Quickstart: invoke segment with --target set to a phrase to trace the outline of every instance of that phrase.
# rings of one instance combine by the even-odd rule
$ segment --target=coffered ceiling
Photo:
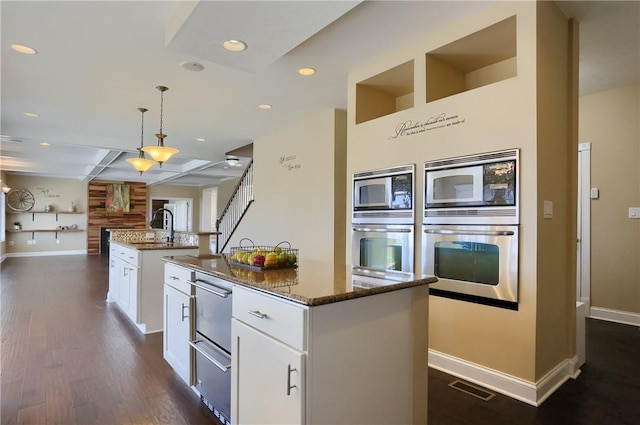
[[[347,108],[347,74],[405,43],[413,42],[489,5],[491,1],[46,1],[4,1],[0,1],[1,25],[1,125],[0,166],[5,172],[89,180],[94,178],[198,186],[215,184],[240,174],[250,158],[240,155],[241,167],[232,167],[224,162],[226,154],[323,108]],[[581,22],[580,92],[585,94],[638,82],[640,78],[640,3],[636,1],[560,1],[561,9]],[[170,87],[164,95],[163,131],[168,134],[164,144],[180,149],[180,153],[164,164],[139,175],[125,159],[137,156],[141,128],[139,107],[145,107],[145,145],[155,144],[160,121],[158,84]],[[230,52],[220,46],[225,39],[240,39],[249,46],[244,52]],[[22,55],[11,49],[12,44],[28,45],[37,50],[37,55]],[[296,71],[303,66],[317,69],[315,76],[302,77]],[[259,104],[271,104],[270,110],[259,109]],[[39,114],[37,118],[25,116],[25,111]]]

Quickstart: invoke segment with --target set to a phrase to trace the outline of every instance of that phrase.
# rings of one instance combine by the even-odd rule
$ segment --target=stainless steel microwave
[[[519,224],[518,201],[519,197],[518,182],[518,171],[519,149],[507,150],[434,161],[425,162],[424,224]]]
[[[353,178],[353,223],[390,223],[413,224],[413,203],[415,165],[397,167],[354,173]]]

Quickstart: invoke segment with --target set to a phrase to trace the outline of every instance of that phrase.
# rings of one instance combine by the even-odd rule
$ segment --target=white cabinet
[[[244,324],[238,320],[232,319],[232,330],[234,337],[234,349],[237,356],[232,366],[233,374],[232,382],[235,382],[235,390],[232,388],[232,397],[237,393],[236,401],[231,404],[235,407],[232,422],[239,424],[303,424],[304,378],[304,354],[277,340]]]
[[[110,287],[110,291],[108,297],[109,301],[115,301],[120,308],[134,323],[138,322],[138,290],[140,278],[139,257],[137,250],[112,243],[110,246],[110,275],[109,279]]]
[[[232,345],[232,422],[239,424],[250,423],[273,424],[294,424],[303,423],[305,380],[304,371],[306,323],[307,308],[252,290],[236,286],[233,294]]]
[[[233,295],[232,346],[232,423],[291,424],[371,424],[378,423],[427,424],[428,286],[419,286],[332,303],[309,307],[240,285],[235,285]]]
[[[110,272],[108,301],[115,301],[118,306],[129,318],[141,332],[145,334],[163,331],[164,301],[164,270],[162,257],[176,255],[197,255],[197,248],[189,249],[143,249],[139,250],[118,242],[110,241]]]
[[[191,287],[188,281],[193,279],[191,270],[169,263],[165,263],[164,301],[163,336],[163,357],[186,384],[191,386],[191,348],[188,341],[193,338],[190,322],[190,316],[193,310]]]

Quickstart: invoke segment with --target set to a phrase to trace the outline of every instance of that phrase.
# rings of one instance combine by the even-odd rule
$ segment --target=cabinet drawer
[[[189,269],[170,263],[165,263],[164,270],[164,280],[165,284],[169,285],[182,292],[188,295],[191,295],[191,286],[188,282],[193,280],[195,272]]]
[[[302,306],[298,306],[269,295],[237,285],[235,285],[233,291],[233,317],[287,344],[292,347],[302,351],[306,351],[306,325],[307,309]]]
[[[140,262],[139,257],[139,252],[137,249],[128,247],[115,243],[111,243],[110,252],[112,254],[117,258],[119,258],[128,263],[138,268]]]

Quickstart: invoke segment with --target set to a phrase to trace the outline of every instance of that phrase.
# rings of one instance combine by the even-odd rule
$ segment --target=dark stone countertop
[[[300,259],[298,268],[284,268],[256,271],[230,263],[226,255],[210,254],[212,255],[199,255],[169,256],[163,257],[164,261],[205,273],[245,286],[255,289],[308,306],[314,306],[347,300],[387,292],[434,283],[438,280],[433,276],[409,273],[405,273],[384,278],[357,275],[352,272],[351,266],[345,265],[338,266],[325,262]]]

